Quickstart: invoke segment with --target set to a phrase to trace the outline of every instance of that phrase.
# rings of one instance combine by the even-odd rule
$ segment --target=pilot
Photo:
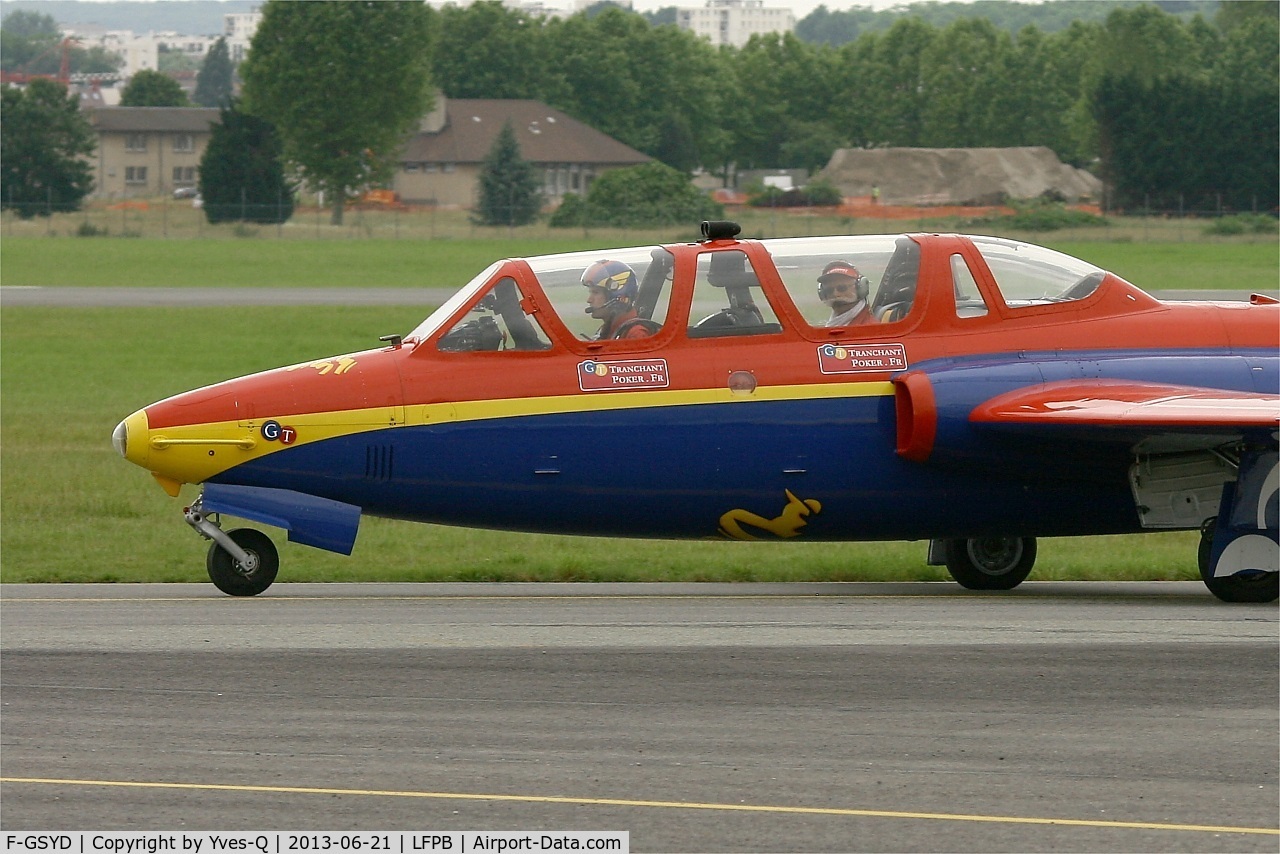
[[[654,324],[639,318],[635,303],[638,292],[638,278],[630,266],[620,261],[605,259],[588,266],[581,279],[581,284],[588,289],[586,313],[603,323],[594,340],[645,338],[651,335]]]
[[[831,316],[824,325],[828,327],[856,326],[873,323],[874,319],[867,302],[869,282],[852,263],[842,260],[835,260],[826,265],[818,279],[818,296],[831,310]]]

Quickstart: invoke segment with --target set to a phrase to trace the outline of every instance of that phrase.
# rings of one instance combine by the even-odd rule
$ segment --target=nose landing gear
[[[212,541],[207,555],[206,566],[210,579],[218,589],[231,596],[254,596],[266,590],[275,580],[279,567],[278,551],[269,537],[259,530],[247,528],[223,531],[216,521],[202,511],[201,500],[197,499],[191,506],[184,509],[184,519],[203,537]]]

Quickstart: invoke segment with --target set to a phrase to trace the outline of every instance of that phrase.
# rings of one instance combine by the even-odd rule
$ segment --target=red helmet
[[[866,299],[869,292],[869,280],[861,274],[857,267],[848,261],[837,260],[831,262],[826,265],[817,280],[819,284],[818,291],[819,298],[824,302],[828,302],[837,296],[837,285],[848,282],[852,282],[855,299]]]

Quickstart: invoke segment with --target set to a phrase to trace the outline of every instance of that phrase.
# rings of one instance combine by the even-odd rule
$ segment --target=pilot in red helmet
[[[839,327],[869,324],[875,322],[867,302],[869,282],[854,265],[847,261],[837,260],[826,265],[818,279],[818,296],[831,310],[831,316],[824,325],[828,327]]]
[[[643,338],[651,335],[656,323],[639,318],[635,303],[638,292],[638,280],[633,268],[619,261],[604,259],[589,266],[582,276],[581,284],[588,289],[586,312],[603,323],[594,340]]]

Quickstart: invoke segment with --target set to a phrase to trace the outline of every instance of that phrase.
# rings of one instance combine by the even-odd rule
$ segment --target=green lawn
[[[1259,243],[1147,243],[1055,242],[1051,238],[1044,241],[1044,245],[1089,261],[1116,274],[1147,291],[1216,289],[1275,291],[1280,285],[1280,242]]]
[[[585,249],[580,239],[560,242],[487,239],[470,241],[362,240],[234,240],[90,239],[17,237],[5,239],[0,254],[0,271],[5,285],[40,286],[228,287],[233,288],[278,287],[460,287],[497,258]]]
[[[0,250],[0,279],[4,285],[34,286],[295,287],[459,287],[497,258],[625,245],[620,236],[588,238],[579,236],[553,239],[396,240],[392,239],[330,240],[209,239],[202,240],[6,237]],[[1280,242],[1153,243],[1058,240],[1049,235],[1032,239],[1115,272],[1145,290],[1186,289],[1275,290],[1280,276]]]

